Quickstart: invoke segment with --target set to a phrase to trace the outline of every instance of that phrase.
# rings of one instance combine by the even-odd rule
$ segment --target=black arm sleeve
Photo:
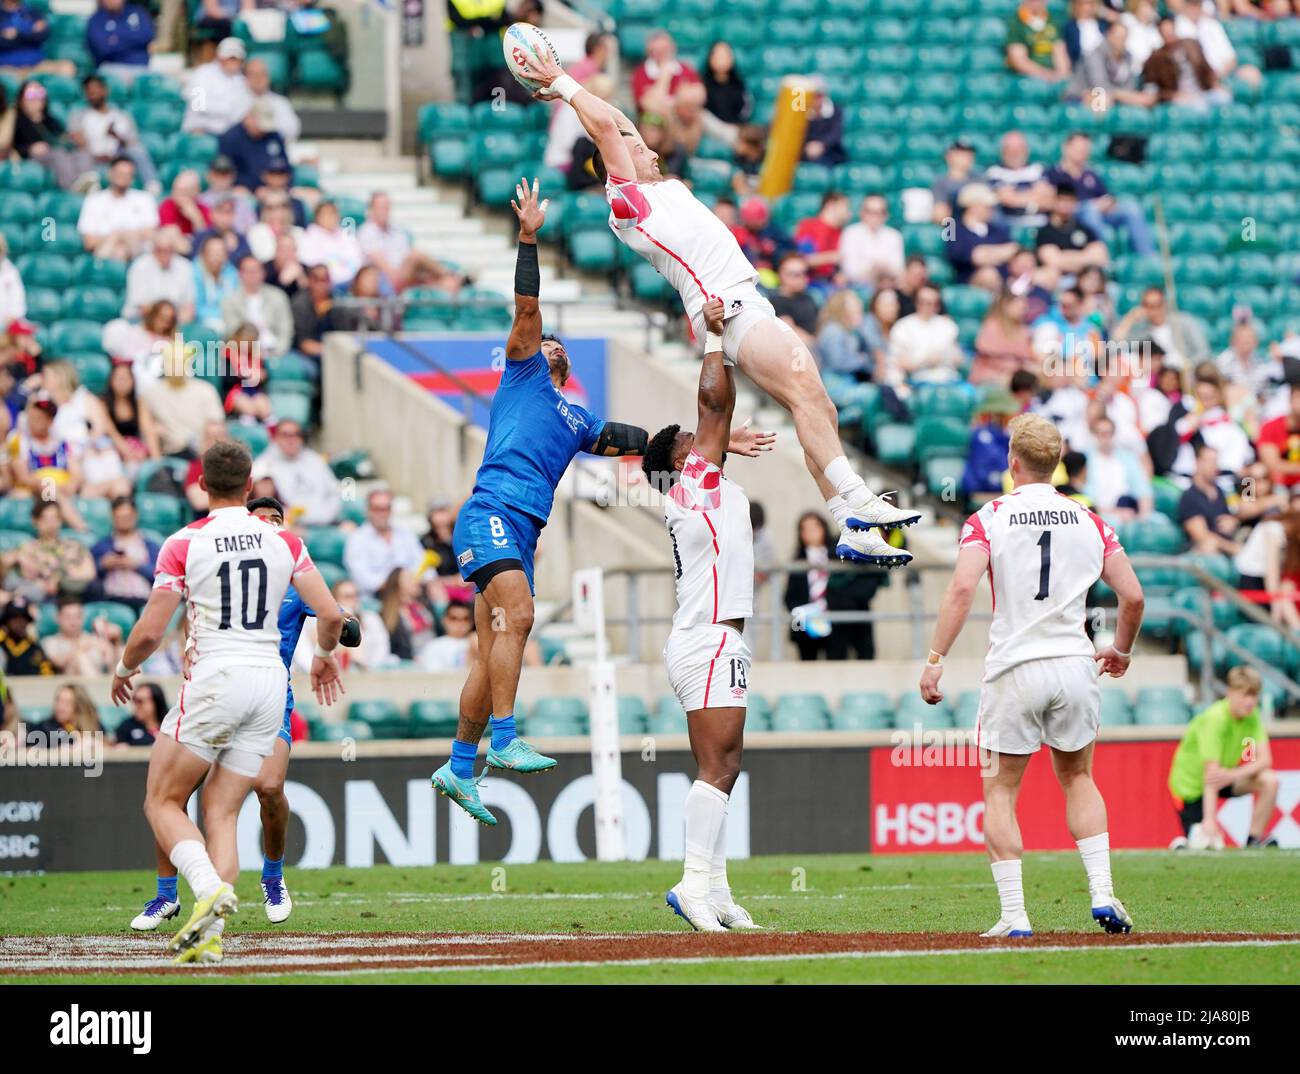
[[[597,455],[643,455],[648,445],[649,436],[646,430],[635,426],[611,421],[606,421],[591,453]]]
[[[540,275],[536,244],[519,241],[515,277],[515,294],[527,297],[538,297],[540,293]]]

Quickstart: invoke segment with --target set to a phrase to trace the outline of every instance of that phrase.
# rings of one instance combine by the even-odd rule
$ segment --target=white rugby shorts
[[[754,325],[767,320],[774,321],[783,328],[789,331],[789,326],[778,318],[773,307],[752,282],[748,282],[728,289],[719,295],[724,304],[724,328],[722,337],[724,360],[727,365],[737,365],[741,342],[746,334]],[[702,308],[692,317],[692,325],[695,336],[702,346],[707,333]]]
[[[743,635],[732,627],[718,624],[704,624],[693,627],[672,630],[663,653],[671,687],[686,713],[708,708],[747,708],[748,679],[752,658],[750,649]]]
[[[978,744],[985,749],[1015,755],[1033,754],[1044,744],[1065,752],[1075,752],[1096,740],[1100,721],[1099,665],[1092,658],[1083,656],[1034,659],[1015,665],[981,688],[978,722]]]
[[[184,683],[176,702],[160,726],[159,734],[174,739],[206,762],[219,764],[240,775],[256,777],[264,758],[272,753],[283,722],[288,681],[284,666],[251,668],[225,665],[196,669],[192,678]]]

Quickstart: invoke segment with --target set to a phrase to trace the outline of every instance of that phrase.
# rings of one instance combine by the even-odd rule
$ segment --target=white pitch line
[[[756,963],[823,960],[840,958],[863,959],[1002,954],[1063,953],[1102,951],[1166,950],[1181,948],[1262,947],[1300,945],[1300,940],[1246,940],[1242,941],[1193,941],[1164,944],[1099,946],[1060,945],[1028,947],[1003,946],[925,950],[854,951],[791,954],[692,956],[563,962],[500,963],[479,966],[457,965],[418,967],[370,968],[354,970],[323,971],[317,975],[328,976],[456,972],[470,970],[494,972],[539,969],[597,968],[629,966],[684,965],[717,962],[752,962]],[[248,976],[269,977],[290,977],[303,975],[294,973],[257,972]]]

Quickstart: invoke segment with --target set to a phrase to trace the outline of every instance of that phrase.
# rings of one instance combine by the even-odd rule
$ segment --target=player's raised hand
[[[703,314],[707,331],[715,335],[721,336],[724,329],[724,318],[725,308],[721,298],[715,296],[709,299],[703,307]]]
[[[110,689],[111,700],[117,705],[125,705],[131,700],[134,688],[132,678],[140,672],[138,668],[129,676],[119,676],[115,674],[112,679]]]
[[[934,705],[942,701],[945,696],[939,686],[940,679],[942,675],[942,664],[927,664],[923,671],[919,685],[920,695],[927,704]]]
[[[776,432],[751,430],[752,416],[732,431],[727,449],[728,453],[746,457],[757,457],[764,453],[772,451],[776,436]]]
[[[1108,646],[1094,653],[1094,659],[1100,663],[1099,674],[1103,674],[1118,678],[1123,676],[1129,668],[1131,661],[1131,656],[1125,656],[1116,651],[1113,646]]]
[[[516,198],[511,200],[511,206],[519,220],[521,234],[534,237],[544,223],[546,210],[549,204],[549,198],[538,202],[539,180],[534,178],[530,187],[526,178],[522,178],[516,186]]]
[[[340,671],[332,654],[324,657],[317,656],[313,659],[311,671],[311,686],[318,702],[324,705],[332,705],[345,691],[342,683]]]
[[[548,87],[565,72],[557,60],[548,51],[528,58],[522,64],[523,72],[525,76],[539,83],[544,87]],[[550,98],[543,97],[542,99],[552,99],[555,95],[551,93]]]

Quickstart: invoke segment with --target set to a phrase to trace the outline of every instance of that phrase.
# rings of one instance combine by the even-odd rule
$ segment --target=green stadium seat
[[[144,492],[136,495],[136,504],[139,514],[141,527],[169,534],[182,527],[189,518],[188,504],[176,497],[157,493]]]
[[[76,497],[76,508],[91,531],[95,534],[96,538],[107,536],[112,530],[110,505],[108,500],[101,497],[96,498]]]
[[[375,739],[395,739],[407,737],[411,724],[409,716],[404,715],[396,703],[386,699],[354,700],[348,707],[348,721],[368,725]]]
[[[297,87],[309,91],[331,93],[340,97],[347,89],[349,80],[347,71],[331,54],[321,50],[312,50],[300,54],[295,65],[294,82]]]
[[[938,416],[933,418],[927,414],[919,419],[915,425],[916,453],[920,462],[938,456],[964,458],[968,449],[971,435],[969,425],[960,419]]]
[[[1102,726],[1127,726],[1134,724],[1134,715],[1127,695],[1122,689],[1103,687],[1100,691],[1100,722]]]
[[[267,390],[273,412],[278,420],[290,420],[304,426],[311,426],[312,401],[310,396],[304,396],[300,391],[283,389],[278,386],[273,385]]]
[[[26,286],[62,290],[70,286],[74,278],[73,266],[70,260],[58,254],[34,253],[15,258],[15,263]]]
[[[456,703],[448,700],[419,700],[411,704],[408,714],[410,735],[415,738],[449,738],[455,735],[458,724],[458,711]]]
[[[342,564],[346,542],[346,534],[340,529],[333,527],[316,527],[308,530],[305,537],[306,542],[314,560],[318,561],[322,560]]]
[[[898,423],[887,423],[876,427],[871,433],[875,443],[876,456],[883,463],[894,466],[904,466],[912,461],[916,442],[916,427],[910,424]]]
[[[1248,651],[1268,665],[1285,672],[1295,666],[1296,658],[1294,649],[1276,628],[1252,622],[1235,625],[1226,632],[1229,641]],[[1228,651],[1225,657],[1225,667],[1230,668],[1246,662],[1234,652]]]
[[[837,731],[867,731],[886,730],[893,727],[893,705],[888,695],[879,691],[863,691],[844,694],[838,705],[831,707],[830,714],[831,729]]]
[[[649,721],[649,733],[654,734],[686,734],[688,729],[686,715],[676,697],[666,696],[660,699]]]
[[[773,731],[801,732],[826,730],[830,725],[830,716],[825,699],[819,694],[786,694],[779,697],[771,715],[771,726]]]
[[[31,539],[32,533],[9,529],[0,529],[0,552],[12,552]]]
[[[93,287],[78,287],[71,290],[65,297],[63,309],[63,316],[89,321],[107,322],[120,315],[123,303],[120,295],[105,288]]]
[[[370,741],[376,737],[370,725],[363,722],[350,720],[340,723],[320,723],[312,726],[312,739],[321,741],[334,742],[340,742],[350,739],[356,741]]]
[[[86,353],[96,353],[101,352],[102,323],[91,319],[65,319],[51,325],[48,339],[50,350],[58,356],[73,352]],[[72,317],[65,305],[61,308],[60,317]],[[75,296],[77,289],[73,288],[70,294]]]
[[[246,444],[255,458],[265,451],[270,442],[270,434],[263,425],[254,425],[232,420],[227,422],[227,431],[231,437]]]
[[[75,269],[78,279],[88,286],[105,289],[120,294],[125,292],[128,266],[123,262],[101,259],[83,255],[77,260]]]
[[[958,697],[953,712],[954,726],[960,729],[976,729],[978,721],[981,697],[979,689],[963,691]]]
[[[921,699],[918,693],[908,691],[899,696],[896,717],[896,728],[909,732],[918,725],[923,731],[948,729],[954,726],[953,713],[950,705],[946,700],[936,705],[929,705]]]
[[[611,272],[616,267],[616,239],[607,226],[598,231],[593,230],[573,234],[569,241],[569,252],[575,266],[584,271],[599,274]]]
[[[131,630],[137,620],[137,612],[129,605],[115,601],[94,601],[84,605],[86,631],[92,630],[95,622],[101,616],[120,629],[124,638]]]
[[[0,164],[0,190],[33,195],[55,187],[51,173],[41,165],[32,161],[18,160]],[[6,199],[6,218],[13,221],[13,203],[7,194]]]
[[[648,729],[650,714],[643,700],[638,696],[619,696],[617,700],[619,734],[624,735],[641,735]]]
[[[965,455],[933,454],[922,459],[922,478],[930,494],[940,498],[947,502],[955,502],[959,497],[966,462]]]
[[[1178,726],[1187,723],[1191,716],[1191,709],[1181,687],[1146,687],[1138,691],[1133,711],[1136,724],[1143,726]]]

